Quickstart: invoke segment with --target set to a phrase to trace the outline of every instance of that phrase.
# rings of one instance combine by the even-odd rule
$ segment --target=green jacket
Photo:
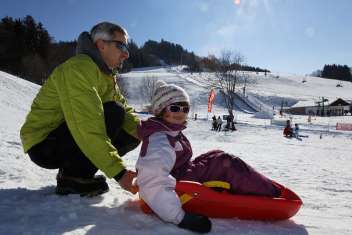
[[[110,178],[115,176],[125,168],[119,155],[116,149],[112,144],[106,132],[104,117],[103,103],[110,101],[117,101],[125,107],[126,115],[122,128],[131,135],[137,137],[136,129],[139,122],[138,117],[133,114],[133,109],[127,105],[126,101],[115,84],[114,77],[102,72],[101,70],[91,57],[85,54],[78,54],[56,68],[42,87],[34,100],[29,113],[24,124],[21,129],[20,134],[25,153],[33,146],[44,140],[48,135],[52,131],[65,121],[74,139],[82,151],[90,160],[94,165],[102,171]]]

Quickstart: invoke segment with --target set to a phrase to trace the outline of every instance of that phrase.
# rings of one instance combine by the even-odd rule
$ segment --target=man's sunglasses
[[[129,54],[128,47],[128,45],[127,44],[117,40],[102,40],[105,42],[111,42],[115,44],[115,47],[119,49],[128,54]]]
[[[172,105],[168,105],[166,109],[170,112],[181,112],[181,111],[185,113],[189,113],[190,108],[188,106]]]

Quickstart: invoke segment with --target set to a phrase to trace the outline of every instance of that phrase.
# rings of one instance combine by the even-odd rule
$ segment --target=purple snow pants
[[[230,192],[235,194],[256,195],[272,197],[278,197],[281,192],[280,188],[274,184],[271,180],[258,172],[239,158],[231,154],[226,153],[220,150],[214,150],[203,154],[194,159],[185,172],[185,173],[178,177],[177,180],[185,180],[194,181],[202,183],[209,181],[224,181],[230,183]]]

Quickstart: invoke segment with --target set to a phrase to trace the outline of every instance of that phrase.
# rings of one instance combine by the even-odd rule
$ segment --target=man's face
[[[119,32],[115,32],[112,40],[107,41],[100,39],[97,40],[96,44],[99,51],[104,61],[110,69],[114,69],[116,68],[118,69],[123,68],[122,67],[124,60],[128,59],[129,55],[127,51],[122,50],[122,49],[117,45],[122,43],[127,45],[127,36]]]

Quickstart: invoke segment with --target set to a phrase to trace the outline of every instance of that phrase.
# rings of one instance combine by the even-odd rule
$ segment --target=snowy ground
[[[213,228],[211,234],[246,234],[250,235],[261,234],[295,234],[299,235],[310,234],[352,234],[351,224],[352,212],[352,144],[352,133],[335,131],[333,127],[336,122],[340,121],[352,123],[351,117],[321,118],[314,119],[312,125],[306,124],[306,117],[294,116],[294,120],[302,125],[302,133],[310,136],[301,140],[282,138],[282,127],[270,125],[270,121],[254,118],[250,115],[242,113],[237,114],[237,132],[210,132],[210,121],[206,121],[205,107],[200,104],[196,111],[201,119],[196,121],[190,120],[185,133],[190,139],[196,156],[208,150],[216,148],[225,150],[239,156],[261,172],[292,189],[302,198],[304,204],[299,213],[290,220],[278,222],[261,222],[232,219],[213,219]],[[95,198],[81,198],[77,196],[58,197],[54,193],[56,171],[42,169],[33,164],[23,152],[19,137],[19,131],[31,103],[39,87],[30,83],[0,71],[0,225],[0,234],[163,234],[192,234],[173,225],[163,223],[154,216],[143,214],[136,203],[137,197],[120,189],[115,182],[109,180],[110,192]],[[176,81],[186,89],[201,102],[199,95],[205,93],[200,86],[183,77],[163,69],[131,72],[127,76],[132,80],[140,78],[149,73],[168,81]],[[125,158],[128,167],[133,168],[139,152],[138,148]],[[214,111],[217,116],[225,113],[222,107],[216,106]],[[139,106],[138,97],[130,101]],[[285,95],[283,84],[279,96]],[[321,81],[321,89],[326,89],[324,81]],[[287,89],[287,96],[296,97]],[[275,89],[266,87],[267,91]],[[301,96],[308,97],[308,93]]]

